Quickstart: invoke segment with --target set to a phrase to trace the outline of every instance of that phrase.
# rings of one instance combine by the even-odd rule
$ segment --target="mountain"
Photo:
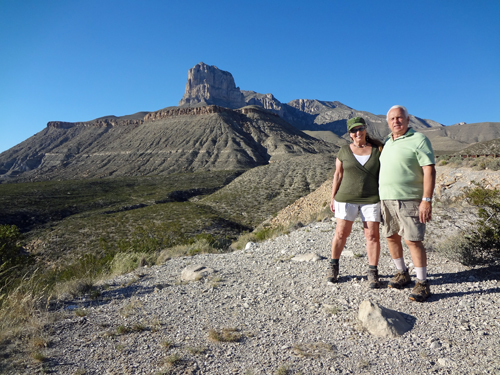
[[[481,142],[476,143],[461,150],[456,153],[463,155],[494,155],[499,158],[500,154],[500,138],[497,139]]]
[[[209,104],[222,105],[229,108],[238,108],[244,105],[256,105],[274,112],[298,129],[310,131],[330,131],[342,138],[349,139],[346,130],[346,123],[349,118],[361,116],[367,121],[370,134],[375,137],[382,139],[390,132],[384,116],[375,115],[365,111],[358,111],[337,101],[326,101],[302,99],[293,100],[287,103],[282,103],[271,94],[262,94],[251,91],[241,90],[237,87],[231,74],[220,70],[216,67],[201,62],[188,71],[188,80],[185,93],[178,105],[184,107],[205,105]],[[443,128],[443,125],[431,120],[424,120],[414,116],[410,116],[410,124],[414,129]]]
[[[482,123],[459,124],[438,128],[427,129],[421,130],[430,140],[435,150],[445,151],[449,153],[454,153],[473,145],[478,142],[483,142],[495,139],[500,138],[500,122],[484,122]]]
[[[49,122],[46,129],[0,155],[0,181],[24,181],[118,176],[153,175],[204,170],[236,170],[247,169],[299,155],[336,152],[337,147],[309,136],[295,128],[276,115],[260,107],[248,106],[236,110],[211,105],[203,107],[187,108],[170,107],[159,111],[118,118],[108,117],[80,123]]]
[[[188,71],[188,77],[185,90],[185,94],[179,103],[179,107],[193,106],[216,105],[234,109],[242,107],[246,105],[245,99],[239,88],[235,86],[235,82],[233,76],[228,72],[220,70],[214,66],[209,66],[203,63],[199,63]]]
[[[345,124],[350,117],[361,116],[367,121],[369,133],[380,140],[390,132],[384,116],[356,110],[337,101],[298,99],[283,104],[271,94],[261,94],[254,91],[240,90],[230,73],[201,62],[189,70],[185,92],[177,107],[169,107],[153,112],[142,112],[120,117],[108,116],[89,121],[72,123],[59,121],[49,122],[46,128],[27,140],[0,154],[0,182],[164,174],[204,170],[247,169],[299,155],[332,154],[349,139]],[[410,116],[411,126],[429,136],[436,150],[455,152],[475,143],[500,137],[500,123],[487,123],[444,126],[434,121]]]

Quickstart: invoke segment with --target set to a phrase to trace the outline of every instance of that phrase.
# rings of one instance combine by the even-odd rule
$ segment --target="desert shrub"
[[[464,264],[470,266],[485,264],[492,264],[498,261],[500,256],[500,191],[497,189],[486,189],[483,185],[476,184],[465,191],[465,198],[468,203],[478,208],[478,221],[466,232],[460,233],[455,237],[449,239],[439,244],[436,249],[450,258],[459,261]]]
[[[155,253],[117,253],[111,262],[111,274],[124,274],[132,271],[142,266],[155,264],[157,257]]]
[[[459,167],[463,165],[463,161],[462,157],[458,156],[451,156],[447,161],[447,165],[449,165],[455,167]]]
[[[59,298],[63,296],[78,297],[87,294],[92,294],[96,292],[96,288],[94,286],[94,280],[90,278],[83,278],[81,279],[74,279],[66,281],[59,282],[54,285],[52,292],[53,295]]]
[[[48,300],[47,295],[47,287],[38,282],[38,274],[36,271],[21,278],[20,282],[16,284],[16,287],[7,291],[5,287],[0,288],[0,341],[7,337],[21,333],[25,337],[31,337],[41,332],[45,323]]]
[[[496,171],[500,170],[500,158],[488,158],[486,163],[486,167],[491,170]]]
[[[56,288],[58,293],[63,293],[62,290],[68,289],[67,292],[72,295],[79,295],[90,291],[91,287],[88,285],[93,285],[93,281],[110,272],[110,266],[115,254],[113,251],[101,254],[85,254],[78,259],[69,264],[64,265],[53,269],[47,270],[39,276],[39,282],[44,285],[48,286],[50,290]]]
[[[288,227],[282,226],[273,227],[267,226],[260,226],[251,232],[244,233],[238,237],[236,241],[230,246],[233,248],[239,250],[244,248],[248,242],[260,242],[277,237],[277,236],[289,233],[290,229],[294,224],[292,224]]]
[[[334,215],[330,209],[329,205],[322,207],[321,211],[315,214],[313,214],[310,221],[312,222],[314,221],[318,222],[334,218]]]
[[[452,157],[448,155],[436,155],[436,164],[439,166],[444,166],[448,164],[449,164],[449,159]]]
[[[18,228],[14,225],[0,225],[0,285],[5,285],[6,281],[18,276],[22,273],[24,267],[28,264],[31,259],[28,255],[22,253],[22,248],[20,243],[22,236]]]
[[[190,239],[187,244],[183,244],[164,249],[159,252],[156,259],[156,264],[162,264],[173,257],[186,256],[193,256],[198,254],[219,253],[227,251],[231,243],[231,239],[227,238],[217,237],[211,234],[202,233],[195,236]]]
[[[244,248],[248,242],[254,242],[256,241],[255,236],[253,232],[246,232],[242,234],[233,242],[234,243],[230,246],[235,249],[240,250]]]
[[[208,335],[210,340],[217,342],[240,342],[243,336],[239,333],[237,329],[231,328],[225,328],[221,330],[210,329]]]
[[[468,166],[475,170],[484,170],[486,167],[486,162],[485,158],[475,158],[470,160]]]

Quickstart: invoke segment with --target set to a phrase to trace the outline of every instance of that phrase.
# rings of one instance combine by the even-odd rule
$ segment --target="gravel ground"
[[[98,298],[73,301],[56,314],[61,318],[48,328],[49,345],[43,352],[47,359],[42,365],[30,365],[18,373],[50,372],[61,374],[345,374],[500,374],[499,269],[494,267],[472,269],[445,259],[435,252],[429,252],[429,277],[433,294],[426,303],[413,302],[407,299],[412,287],[402,290],[388,289],[387,282],[396,272],[383,239],[379,270],[385,287],[369,291],[366,279],[367,261],[361,224],[356,222],[341,259],[341,273],[338,285],[327,285],[325,276],[335,223],[328,221],[311,224],[269,241],[248,245],[247,249],[231,253],[202,255],[172,259],[162,265],[141,269],[105,282]],[[397,339],[376,338],[362,328],[357,318],[359,304],[366,299],[401,313],[413,328]],[[192,282],[180,282],[182,269],[192,264],[201,264],[216,270],[207,278]],[[456,229],[455,225],[445,225],[437,214],[428,233],[444,236]],[[312,252],[326,258],[320,261],[298,262],[291,259],[295,255]],[[213,340],[214,331],[235,336],[228,342]],[[407,264],[411,261],[406,250]]]

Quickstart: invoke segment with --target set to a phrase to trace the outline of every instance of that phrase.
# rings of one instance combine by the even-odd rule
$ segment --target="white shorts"
[[[381,207],[380,202],[373,204],[355,204],[340,202],[335,201],[335,217],[339,219],[350,221],[354,221],[359,213],[363,222],[367,221],[372,222],[381,222]]]

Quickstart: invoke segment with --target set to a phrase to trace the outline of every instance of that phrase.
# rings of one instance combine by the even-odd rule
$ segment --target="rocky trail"
[[[101,293],[95,300],[89,297],[67,302],[63,309],[57,312],[59,319],[46,329],[49,339],[43,371],[61,374],[376,374],[500,374],[499,270],[495,267],[472,269],[445,259],[435,252],[429,252],[429,277],[433,294],[426,303],[416,303],[407,299],[413,285],[404,290],[389,289],[386,284],[395,271],[384,240],[378,270],[384,283],[382,289],[368,290],[366,278],[367,264],[361,223],[356,223],[342,256],[340,281],[335,285],[327,285],[325,275],[334,227],[332,220],[305,226],[290,233],[261,243],[249,243],[245,250],[230,253],[201,255],[171,259],[162,265],[146,268],[103,282],[100,286]],[[359,306],[365,300],[400,313],[408,330],[398,337],[381,337],[373,334],[358,320]],[[201,272],[194,281],[181,281],[183,270],[197,265]],[[23,373],[42,371],[42,366],[30,364]],[[428,233],[445,235],[437,226]],[[308,261],[297,256],[317,254]],[[443,222],[438,214],[433,223]]]

